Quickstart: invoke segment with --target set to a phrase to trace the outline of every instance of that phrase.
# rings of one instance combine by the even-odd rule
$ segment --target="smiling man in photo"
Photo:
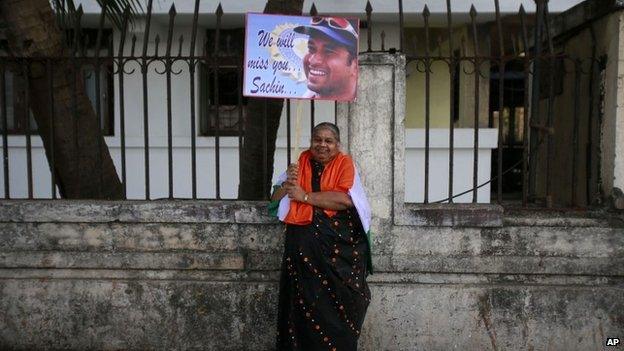
[[[308,51],[303,60],[303,65],[307,80],[308,91],[302,97],[318,99],[325,99],[343,101],[353,101],[356,95],[357,85],[357,72],[358,68],[357,61],[358,34],[351,23],[344,18],[330,17],[317,17],[312,18],[310,25],[297,27],[293,30],[298,33],[309,35],[308,44]]]

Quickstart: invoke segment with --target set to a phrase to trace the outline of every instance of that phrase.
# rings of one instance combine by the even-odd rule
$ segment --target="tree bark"
[[[21,63],[28,63],[28,75],[30,108],[35,118],[51,169],[55,174],[61,197],[71,199],[124,199],[123,189],[98,123],[96,114],[85,92],[82,75],[76,61],[68,57],[62,59],[63,55],[67,55],[62,31],[57,27],[54,15],[49,0],[1,0],[0,5],[0,19],[4,21],[6,37],[13,55],[27,58]],[[45,66],[49,59],[53,68],[54,124],[50,112],[50,94],[48,74]],[[54,167],[51,163],[52,149],[54,153]]]
[[[274,162],[275,144],[284,102],[283,99],[249,98],[247,108],[247,117],[245,121],[245,134],[243,147],[238,198],[242,200],[260,200],[268,198],[271,186],[271,181],[274,168]],[[303,0],[268,0],[263,12],[267,14],[301,15],[303,6]],[[266,114],[267,132],[265,136],[263,122],[266,107]],[[266,138],[267,150],[263,149],[263,138]],[[266,153],[266,165],[263,159]]]

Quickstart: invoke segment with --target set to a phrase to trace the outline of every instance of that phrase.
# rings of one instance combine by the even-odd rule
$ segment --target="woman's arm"
[[[312,192],[308,193],[307,203],[317,207],[333,210],[344,210],[353,207],[353,204],[350,196],[346,193],[329,191],[322,192]]]
[[[325,209],[334,210],[342,210],[347,209],[353,206],[352,200],[348,194],[342,192],[326,191],[306,193],[299,185],[294,185],[288,184],[281,189],[285,189],[291,199]]]
[[[283,185],[274,192],[271,197],[271,201],[278,201],[282,199],[286,194],[287,196],[287,191],[283,183]]]

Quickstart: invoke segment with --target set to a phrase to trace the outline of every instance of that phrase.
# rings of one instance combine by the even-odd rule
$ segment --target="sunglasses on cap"
[[[322,25],[323,22],[326,22],[328,26],[335,29],[342,30],[346,31],[351,34],[356,38],[359,37],[357,33],[354,29],[350,22],[343,18],[329,17],[313,16],[311,23],[313,25]]]

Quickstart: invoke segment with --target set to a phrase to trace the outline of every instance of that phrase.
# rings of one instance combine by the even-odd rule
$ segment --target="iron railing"
[[[472,202],[477,202],[477,189],[491,182],[495,184],[495,202],[504,203],[503,179],[505,175],[517,168],[518,164],[504,168],[505,145],[503,132],[507,66],[522,63],[523,122],[522,157],[519,163],[521,171],[521,202],[524,207],[539,201],[546,206],[553,206],[552,189],[552,161],[554,157],[555,112],[554,108],[556,72],[554,66],[556,61],[565,61],[563,74],[575,74],[572,103],[580,104],[582,75],[589,77],[590,120],[597,111],[590,109],[597,96],[595,78],[600,62],[596,57],[582,59],[554,51],[554,39],[550,34],[547,0],[536,0],[536,10],[530,25],[529,17],[521,6],[516,17],[520,22],[513,35],[513,46],[505,41],[506,28],[499,7],[499,0],[494,0],[497,55],[482,55],[479,15],[473,5],[470,11],[469,34],[471,38],[473,56],[463,42],[458,56],[454,54],[457,50],[451,0],[446,1],[446,35],[448,54],[442,54],[442,42],[438,36],[438,55],[431,51],[432,39],[431,13],[426,5],[422,12],[424,39],[424,53],[410,53],[406,46],[405,30],[411,25],[404,20],[403,1],[398,0],[399,52],[406,53],[408,62],[416,65],[418,72],[425,75],[425,103],[424,114],[425,134],[424,203],[447,201],[454,202],[454,198],[472,192]],[[239,162],[242,161],[244,99],[241,94],[243,53],[224,52],[220,39],[223,11],[219,4],[215,12],[214,38],[207,38],[197,51],[200,0],[195,1],[189,50],[183,49],[184,35],[179,36],[177,50],[173,46],[177,12],[173,4],[170,10],[164,54],[160,50],[161,38],[157,33],[152,41],[150,27],[153,15],[152,0],[148,0],[141,51],[137,53],[135,33],[129,38],[130,10],[125,10],[117,52],[113,52],[112,35],[107,43],[102,40],[106,14],[105,7],[100,15],[94,54],[87,55],[81,34],[82,7],[73,12],[70,51],[63,57],[0,57],[0,109],[2,124],[4,198],[10,198],[7,104],[4,73],[11,70],[21,72],[26,78],[38,65],[48,78],[50,89],[50,115],[54,119],[54,90],[53,73],[57,62],[72,62],[74,78],[79,72],[78,67],[92,64],[95,74],[95,110],[100,124],[102,120],[100,71],[105,71],[117,80],[120,148],[120,173],[125,193],[127,193],[126,94],[125,78],[139,69],[141,81],[145,200],[150,198],[150,110],[148,74],[150,70],[165,76],[166,101],[168,198],[174,199],[173,123],[175,114],[172,105],[172,76],[181,75],[180,64],[188,71],[188,95],[190,134],[191,198],[198,199],[198,168],[209,169],[215,181],[215,199],[221,199],[221,143],[219,111],[219,71],[229,66],[238,70],[238,138]],[[454,146],[457,108],[453,102],[457,86],[450,83],[448,178],[448,197],[444,199],[429,199],[430,175],[431,84],[432,66],[437,62],[447,63],[450,79],[460,74],[471,76],[474,82],[474,159],[472,173],[472,188],[460,193],[453,187],[454,169]],[[493,75],[497,76],[498,145],[494,173],[488,182],[480,184],[478,155],[481,97],[479,88],[484,80],[492,81]],[[214,136],[214,168],[197,164],[197,72],[200,64],[212,71],[212,96]],[[397,51],[385,48],[385,32],[380,30],[380,50],[373,50],[372,42],[375,26],[372,7],[369,1],[365,7],[366,48],[362,52]],[[591,203],[596,194],[590,194],[591,170],[587,170],[585,202],[579,202],[578,172],[571,171],[571,201],[567,206],[579,206]],[[580,108],[575,107],[571,169],[576,170],[582,150],[579,141]],[[33,199],[33,185],[31,133],[25,133],[28,199]],[[292,101],[286,100],[287,163],[292,162],[291,145]],[[545,155],[545,196],[539,197],[536,188],[538,170]],[[547,72],[548,88],[546,99],[542,99],[542,86],[543,72]],[[51,172],[51,197],[57,199],[55,172]],[[310,128],[315,125],[315,101],[310,101]],[[28,100],[28,86],[24,86],[26,110],[32,102]],[[547,121],[539,121],[545,100]],[[54,169],[55,156],[53,147],[48,159]],[[317,15],[317,9],[313,4],[309,15]],[[266,135],[266,108],[265,104],[263,126]],[[588,142],[595,146],[590,128]],[[494,71],[483,72],[485,67],[496,67]],[[265,162],[268,148],[264,137]],[[588,167],[594,167],[589,156]],[[262,173],[268,175],[266,165]]]

